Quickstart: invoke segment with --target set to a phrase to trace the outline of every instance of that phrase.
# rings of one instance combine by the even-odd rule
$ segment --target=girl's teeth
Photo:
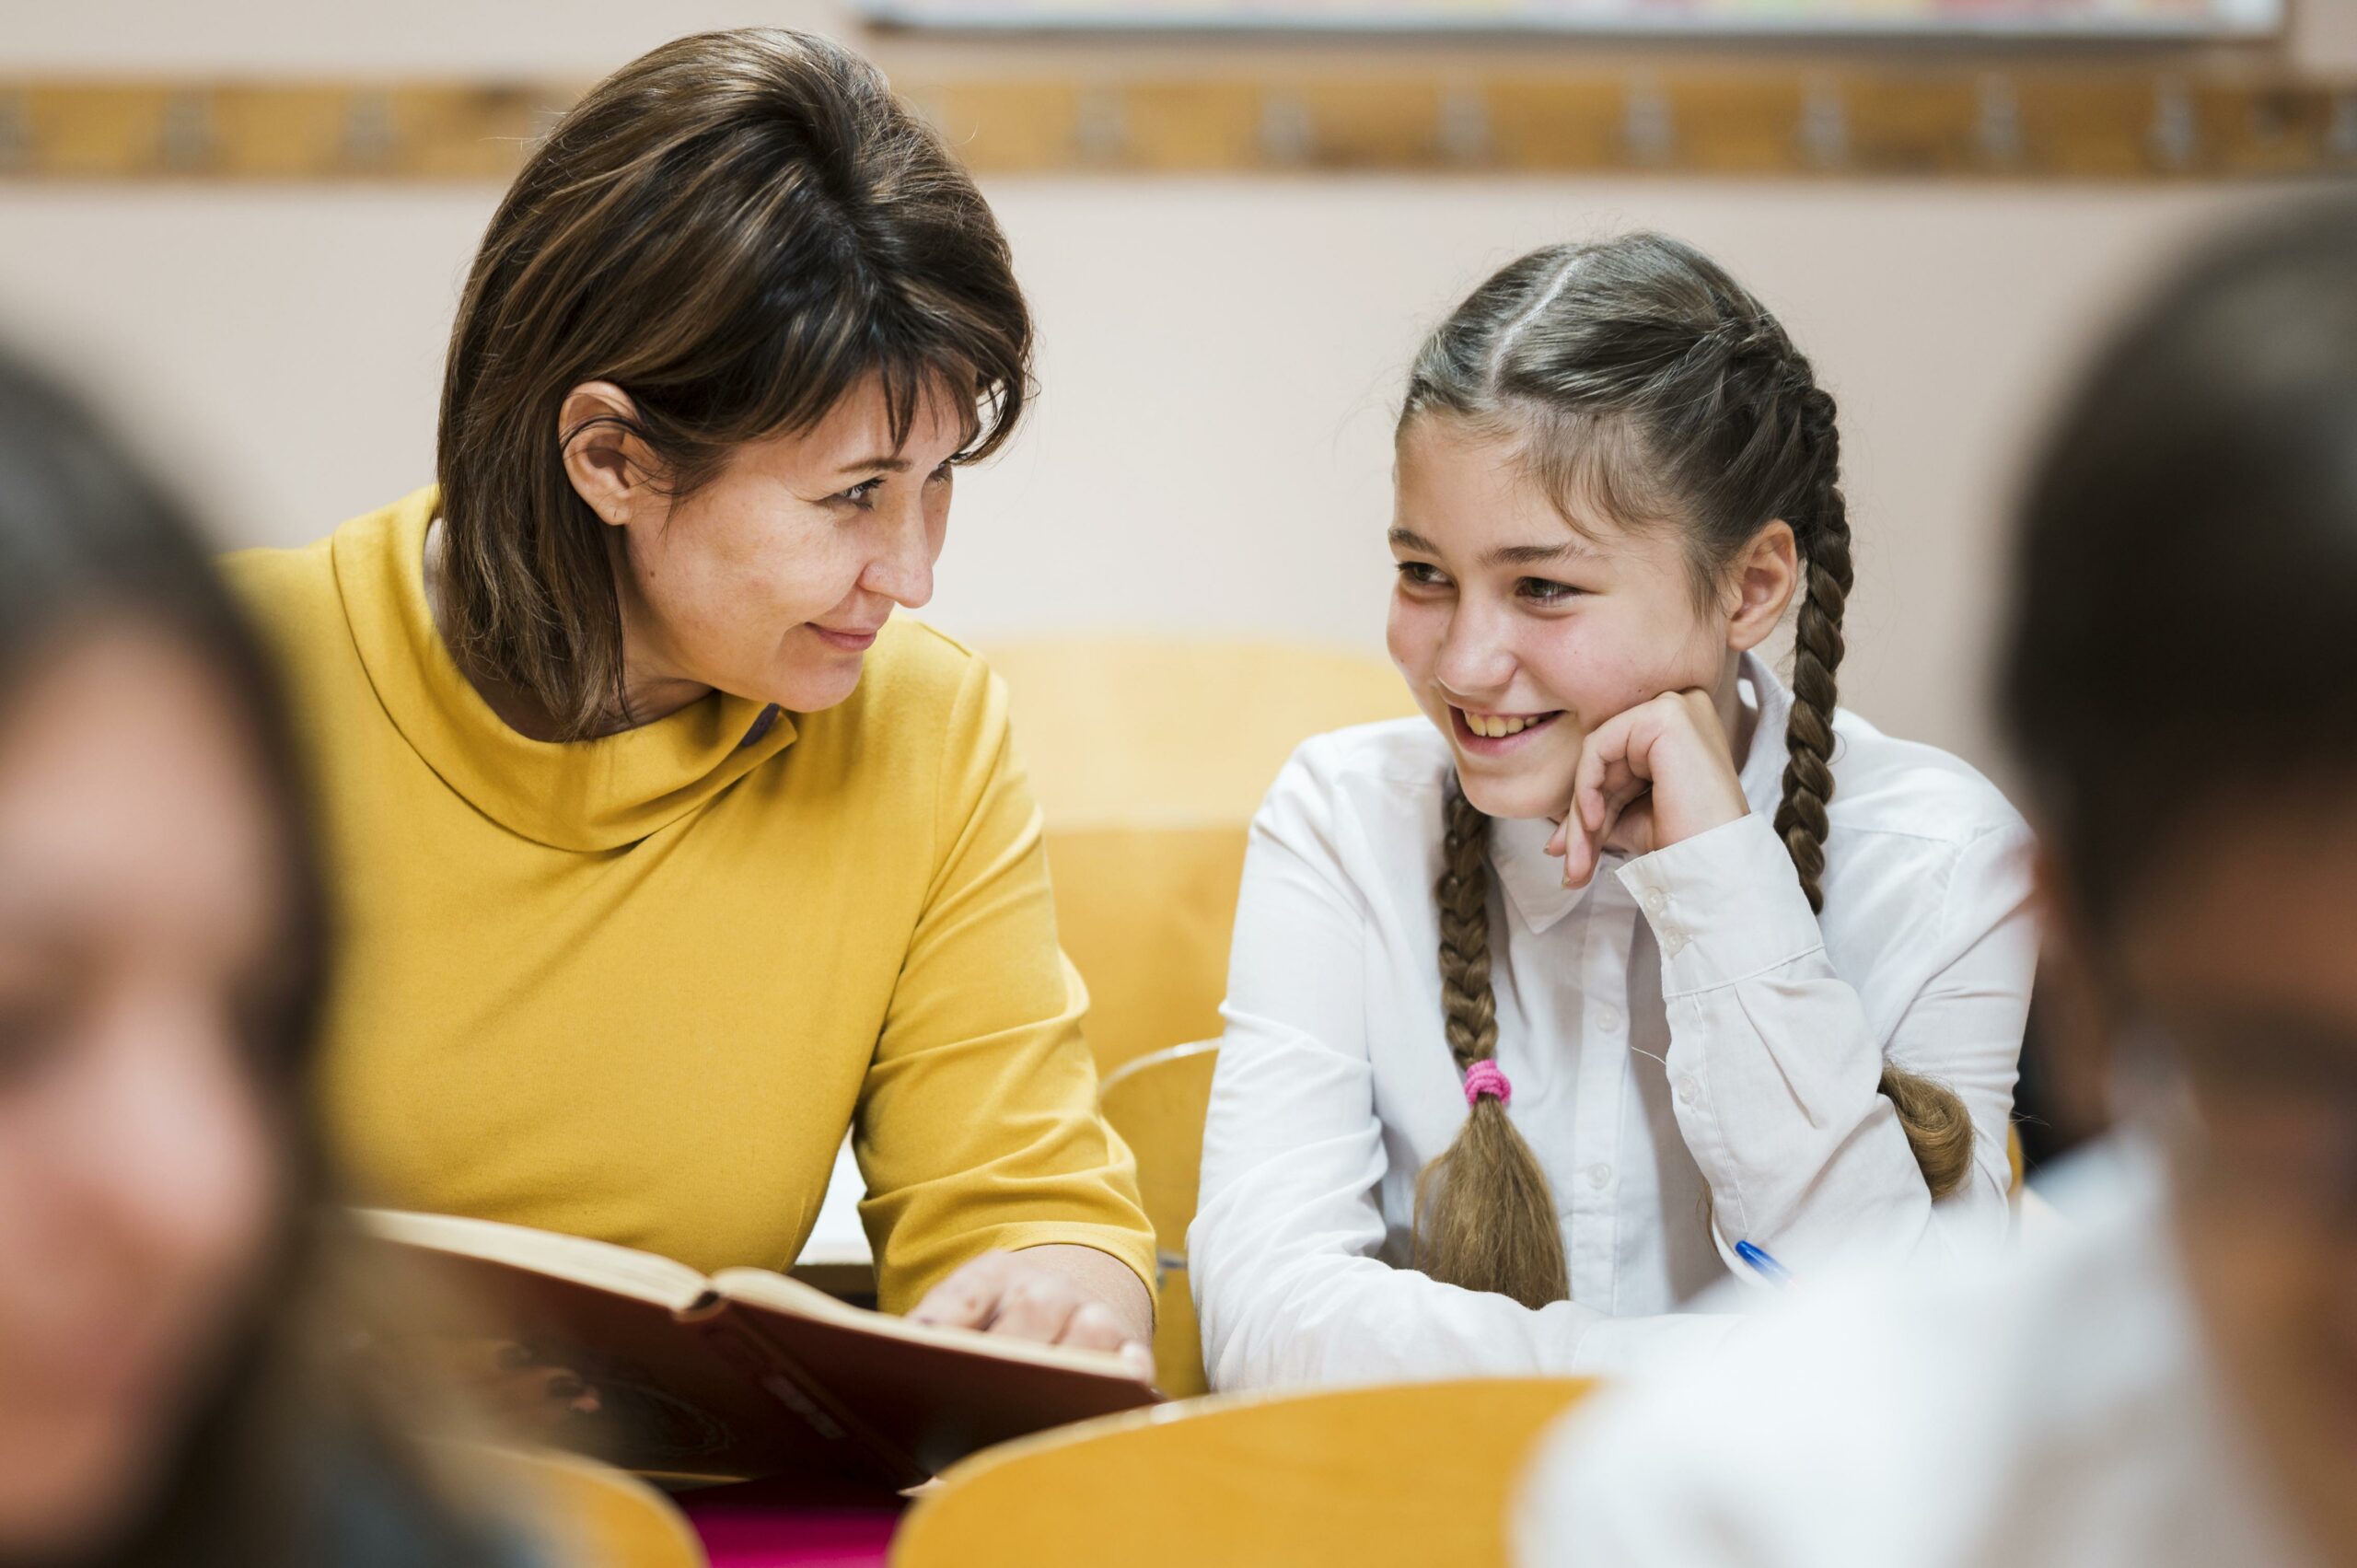
[[[1465,715],[1469,727],[1478,736],[1495,738],[1507,737],[1519,733],[1538,721],[1532,718],[1474,714],[1469,713]]]

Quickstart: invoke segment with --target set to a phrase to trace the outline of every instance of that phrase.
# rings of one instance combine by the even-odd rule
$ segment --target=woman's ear
[[[1729,566],[1730,619],[1725,638],[1731,652],[1746,652],[1766,640],[1780,621],[1798,586],[1800,571],[1795,537],[1789,524],[1778,518],[1759,528]]]
[[[626,392],[612,383],[600,381],[575,386],[566,396],[559,412],[558,430],[565,470],[575,491],[609,525],[625,526],[633,521],[651,495],[651,469],[644,445],[630,432],[636,420],[635,405]]]

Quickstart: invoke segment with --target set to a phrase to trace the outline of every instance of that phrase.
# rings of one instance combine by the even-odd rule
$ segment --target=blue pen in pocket
[[[1735,1249],[1736,1255],[1767,1282],[1781,1288],[1789,1288],[1795,1283],[1792,1274],[1766,1250],[1747,1240],[1736,1242]]]

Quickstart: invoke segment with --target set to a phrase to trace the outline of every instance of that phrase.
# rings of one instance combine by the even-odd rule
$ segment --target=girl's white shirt
[[[2006,1230],[2010,1102],[2036,959],[2028,830],[1993,785],[1959,760],[1839,713],[1821,916],[1813,914],[1771,823],[1780,796],[1790,695],[1764,662],[1747,655],[1740,677],[1757,725],[1739,774],[1750,815],[1642,858],[1608,857],[1586,889],[1565,889],[1545,819],[1492,823],[1490,942],[1500,1066],[1512,1083],[1511,1116],[1538,1156],[1557,1203],[1572,1295],[1542,1309],[1441,1283],[1408,1268],[1416,1174],[1449,1145],[1469,1111],[1443,1028],[1435,894],[1450,749],[1422,718],[1363,726],[1313,738],[1296,750],[1255,817],[1243,879],[1189,1263],[1212,1384],[1223,1388],[1618,1368],[1715,1343],[1733,1318],[1678,1310],[1740,1266],[1733,1246],[1748,1238],[1802,1275],[1849,1251],[1897,1260],[1999,1242]],[[1973,1116],[1977,1164],[1962,1191],[1934,1205],[1879,1080],[1885,1057],[1954,1088]]]

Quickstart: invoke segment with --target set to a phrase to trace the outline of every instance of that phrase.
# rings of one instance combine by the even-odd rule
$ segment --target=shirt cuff
[[[1617,874],[1651,926],[1664,959],[1664,998],[1722,987],[1784,965],[1823,948],[1823,935],[1786,852],[1767,819],[1749,812],[1744,817],[1627,863]]]

